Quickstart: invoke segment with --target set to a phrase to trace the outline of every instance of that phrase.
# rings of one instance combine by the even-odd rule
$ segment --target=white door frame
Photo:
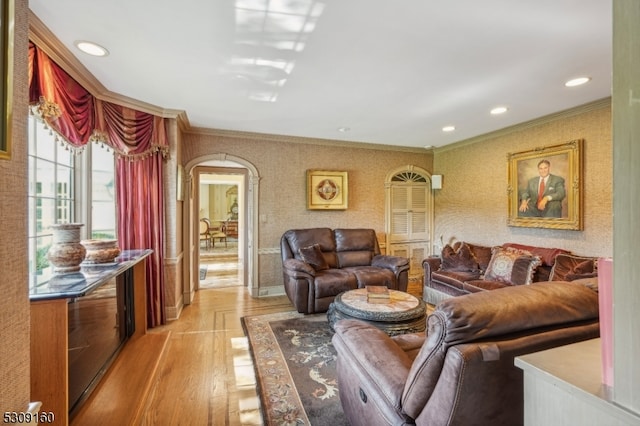
[[[199,189],[195,188],[197,183],[193,172],[196,167],[227,168],[240,168],[247,169],[243,194],[237,194],[244,199],[245,226],[240,235],[244,252],[242,256],[246,261],[244,268],[247,287],[251,295],[257,297],[259,293],[258,284],[258,237],[258,195],[260,178],[257,170],[254,165],[242,158],[224,153],[214,153],[195,158],[185,165],[186,182],[185,199],[183,206],[183,238],[184,256],[183,281],[184,285],[183,294],[185,304],[190,304],[197,286],[199,277],[199,258],[198,213],[197,209],[199,201],[195,198],[198,194]]]

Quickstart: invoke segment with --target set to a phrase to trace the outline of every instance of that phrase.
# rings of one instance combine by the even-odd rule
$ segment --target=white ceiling
[[[109,91],[166,109],[185,111],[191,127],[242,131],[374,143],[411,147],[442,146],[608,97],[611,91],[612,0],[159,0],[29,0],[31,10]],[[95,41],[110,50],[107,57],[95,58],[78,51],[73,44],[77,40]],[[588,75],[592,82],[577,88],[564,88],[565,79]],[[506,114],[491,117],[489,110],[499,104],[510,108]],[[444,125],[456,125],[456,131],[447,134],[441,130]],[[337,131],[342,127],[351,128],[348,132]]]

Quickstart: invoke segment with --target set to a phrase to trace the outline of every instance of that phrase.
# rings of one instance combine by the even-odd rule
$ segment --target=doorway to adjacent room
[[[234,168],[208,168],[202,168],[196,173],[198,189],[197,207],[199,236],[198,247],[198,289],[216,288],[245,285],[244,270],[240,249],[242,245],[240,239],[240,232],[245,202],[241,196],[244,192],[246,170]]]

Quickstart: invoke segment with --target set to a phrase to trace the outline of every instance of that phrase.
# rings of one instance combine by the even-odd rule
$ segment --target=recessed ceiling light
[[[502,106],[498,107],[495,107],[489,112],[493,115],[497,115],[505,113],[508,109],[506,107]]]
[[[349,127],[341,127],[337,129],[339,132],[347,132],[351,130]]]
[[[109,53],[107,49],[99,45],[92,42],[86,41],[77,41],[73,44],[80,50],[90,55],[94,56],[103,57],[108,55]]]
[[[442,131],[445,132],[451,132],[455,130],[455,126],[449,125],[451,126],[446,126],[442,128]]]
[[[582,85],[590,81],[592,79],[589,77],[578,77],[580,78],[575,78],[567,81],[565,84],[566,87],[573,87]]]

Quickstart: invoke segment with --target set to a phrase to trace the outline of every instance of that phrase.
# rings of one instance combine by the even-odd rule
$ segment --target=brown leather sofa
[[[332,341],[337,351],[337,375],[341,402],[350,426],[405,425],[411,424],[432,426],[453,425],[516,426],[524,423],[523,371],[514,366],[514,357],[554,347],[599,337],[598,292],[574,282],[545,282],[522,286],[508,287],[489,292],[479,292],[441,301],[427,320],[427,332],[390,337],[379,329],[358,320],[345,319],[338,322]]]
[[[445,246],[440,256],[423,259],[424,281],[423,298],[426,302],[435,305],[442,300],[450,297],[511,286],[547,281],[566,281],[597,276],[597,257],[576,256],[565,249],[541,247],[511,243],[491,247],[462,242]]]
[[[281,251],[285,292],[298,311],[305,314],[326,312],[336,296],[342,292],[371,285],[384,285],[394,290],[407,291],[408,280],[409,259],[401,257],[382,255],[373,229],[347,229],[312,228],[288,230],[281,236]]]

